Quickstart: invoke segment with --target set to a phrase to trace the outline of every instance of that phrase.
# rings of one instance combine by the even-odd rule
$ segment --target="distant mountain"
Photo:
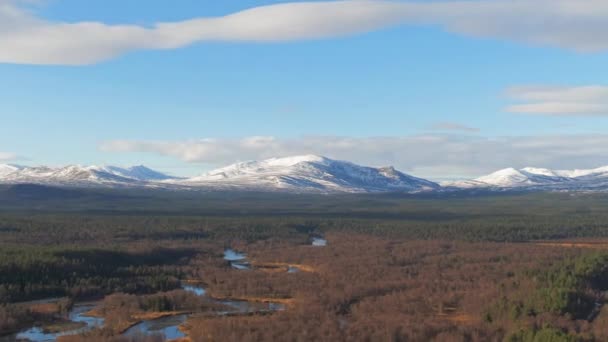
[[[519,170],[512,168],[506,168],[485,176],[470,180],[442,183],[443,186],[450,186],[464,188],[487,187],[501,187],[505,188],[524,187],[551,184],[571,181],[568,177],[560,176],[552,171],[546,169],[524,168]]]
[[[382,192],[397,191],[414,192],[436,190],[440,188],[436,183],[402,173],[391,167],[377,168],[361,166],[345,161],[339,161],[316,155],[304,155],[284,158],[274,158],[261,161],[252,161],[234,164],[223,168],[217,169],[197,177],[178,181],[173,183],[185,186],[221,189],[267,191],[317,192]]]
[[[126,168],[122,168],[114,166],[97,167],[95,166],[89,169],[110,174],[121,177],[143,181],[161,181],[165,180],[178,179],[177,177],[173,177],[157,171],[153,170],[142,165]]]
[[[528,167],[520,169],[506,168],[476,179],[437,183],[403,173],[392,167],[377,168],[358,165],[347,161],[336,160],[316,155],[303,155],[237,163],[190,178],[173,177],[141,165],[126,168],[114,166],[87,166],[73,165],[55,168],[43,166],[32,167],[8,164],[0,164],[0,184],[30,184],[59,187],[86,188],[144,188],[178,190],[286,192],[299,193],[322,193],[435,192],[439,194],[456,191],[470,190],[476,193],[480,191],[608,191],[608,166],[592,169],[556,170]]]
[[[0,177],[3,177],[7,175],[22,169],[24,168],[23,166],[7,164],[0,164]]]
[[[488,175],[471,180],[448,182],[440,183],[445,188],[453,188],[467,189],[482,188],[507,189],[530,190],[544,190],[571,191],[578,190],[601,191],[608,190],[608,167],[603,167],[595,169],[555,170],[540,168],[527,167],[520,169],[508,168],[500,170]]]
[[[299,193],[315,192],[320,193],[343,192],[386,192],[393,191],[414,192],[436,190],[441,187],[436,183],[404,174],[391,167],[377,168],[367,167],[314,155],[305,155],[285,158],[275,158],[262,161],[253,161],[235,164],[209,172],[200,176],[187,179],[172,177],[144,166],[125,168],[113,166],[84,166],[74,165],[58,168],[42,167],[26,167],[10,165],[0,165],[0,183],[9,184],[33,184],[76,187],[137,187],[179,189],[198,189],[207,191],[224,190],[247,191],[287,191]]]
[[[155,182],[165,180],[176,179],[169,176],[142,166],[138,166],[129,168],[121,168],[113,166],[85,166],[73,165],[57,168],[52,168],[44,166],[34,167],[29,167],[9,165],[0,165],[0,183],[11,184],[36,184],[62,186],[85,187],[118,186],[142,186]]]

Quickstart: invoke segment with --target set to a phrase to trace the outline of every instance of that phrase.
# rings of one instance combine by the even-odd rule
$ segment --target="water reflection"
[[[179,328],[187,319],[189,315],[178,315],[174,316],[170,316],[152,320],[143,321],[133,326],[126,331],[123,335],[130,337],[155,335],[159,336],[166,340],[181,338],[186,336]]]
[[[56,333],[45,333],[44,329],[40,327],[32,327],[10,337],[0,341],[14,341],[23,340],[37,342],[56,341],[58,337],[83,333],[91,330],[95,328],[102,327],[104,323],[104,318],[91,317],[84,315],[94,308],[98,304],[94,303],[84,303],[75,305],[69,314],[69,320],[73,322],[83,324],[83,326],[77,329]],[[53,301],[47,300],[46,303],[49,303]]]
[[[69,314],[69,320],[76,323],[82,323],[82,327],[72,330],[59,333],[45,333],[42,327],[32,327],[12,336],[0,338],[0,342],[26,341],[39,342],[56,341],[58,337],[83,333],[104,326],[104,318],[91,317],[84,315],[95,307],[99,303],[84,303],[75,305]],[[167,340],[181,338],[187,336],[178,328],[188,319],[189,315],[183,314],[151,320],[142,321],[125,331],[124,336],[132,337],[143,336],[159,336]],[[217,312],[218,315],[261,312],[281,311],[286,309],[285,305],[280,303],[264,303],[235,300],[217,300],[216,302],[227,307],[225,311]],[[224,252],[224,259],[230,262],[231,266],[236,269],[245,270],[251,269],[245,254],[227,248]],[[182,289],[200,296],[206,296],[206,290],[200,286],[183,284]],[[324,246],[327,242],[319,237],[313,240],[314,246]],[[32,302],[33,303],[49,303],[59,301],[58,297]],[[288,273],[300,272],[298,267],[288,266]]]

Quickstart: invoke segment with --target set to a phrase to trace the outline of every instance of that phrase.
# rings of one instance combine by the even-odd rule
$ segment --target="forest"
[[[608,308],[604,305],[608,288],[608,195],[571,193],[466,193],[444,196],[394,194],[376,195],[311,195],[156,192],[117,190],[56,189],[36,186],[0,187],[0,342],[49,336],[58,341],[353,341],[608,341]],[[236,262],[224,256],[228,249],[243,255]],[[321,237],[327,244],[312,243]],[[162,329],[150,328],[163,323]]]

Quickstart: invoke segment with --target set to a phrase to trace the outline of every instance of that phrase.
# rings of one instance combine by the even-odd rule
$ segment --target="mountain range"
[[[0,163],[0,184],[37,184],[64,187],[138,187],[183,190],[227,191],[282,191],[300,193],[353,193],[404,192],[411,193],[468,190],[503,191],[510,190],[527,191],[608,191],[608,167],[593,169],[571,170],[554,170],[528,167],[521,169],[507,168],[476,179],[437,183],[403,173],[390,166],[378,168],[368,167],[315,155],[296,156],[238,163],[214,170],[195,177],[187,178],[174,177],[143,166],[124,168],[113,166],[87,166],[73,165],[55,168],[40,166],[33,167]]]

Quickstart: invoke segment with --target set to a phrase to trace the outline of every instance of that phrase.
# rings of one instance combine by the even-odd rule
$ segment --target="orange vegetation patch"
[[[287,263],[271,262],[266,263],[253,261],[251,264],[256,268],[263,270],[270,270],[275,271],[272,269],[278,269],[286,272],[289,267],[293,267],[298,269],[303,272],[316,272],[317,270],[313,267],[308,265],[300,264]]]
[[[478,319],[474,316],[469,314],[463,313],[455,313],[453,314],[438,314],[437,316],[445,319],[454,323],[461,325],[468,325],[473,324],[478,322]]]
[[[451,315],[447,317],[447,319],[453,322],[460,324],[472,324],[477,322],[477,318],[473,316],[465,313],[458,313],[460,314]]]
[[[543,246],[557,247],[570,248],[581,248],[604,249],[608,249],[608,242],[537,242],[536,245]]]
[[[186,311],[168,311],[166,312],[144,312],[136,314],[135,314],[131,317],[135,320],[141,321],[148,320],[153,320],[170,316],[175,316],[190,313]]]

